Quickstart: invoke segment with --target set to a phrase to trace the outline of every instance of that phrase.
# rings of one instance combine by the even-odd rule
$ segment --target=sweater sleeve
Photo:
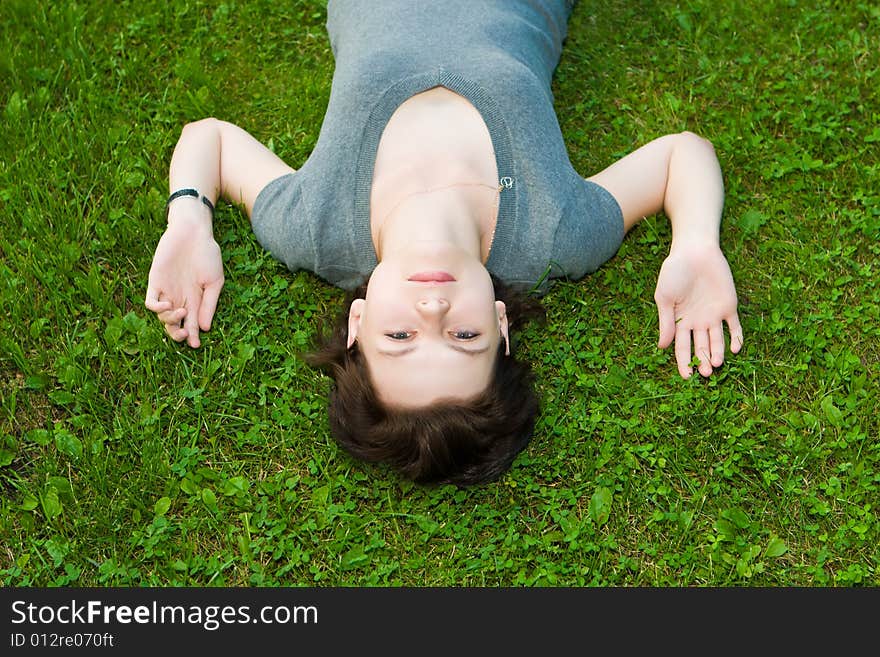
[[[303,202],[303,196],[298,173],[291,173],[282,176],[268,183],[260,192],[255,201],[251,217],[251,225],[258,242],[277,259],[283,263],[292,271],[303,269],[314,271],[316,263],[315,247]]]
[[[606,190],[598,184],[579,178],[575,184],[556,231],[553,244],[552,259],[566,277],[575,280],[595,271],[617,253],[624,236],[624,229],[622,212],[615,198]]]

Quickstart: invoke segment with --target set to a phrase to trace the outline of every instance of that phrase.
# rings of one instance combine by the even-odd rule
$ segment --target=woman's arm
[[[156,313],[171,338],[178,342],[186,340],[191,347],[200,346],[199,331],[209,330],[224,281],[220,250],[214,238],[211,211],[200,199],[182,195],[168,206],[168,225],[157,246],[149,274],[145,306]],[[229,202],[242,205],[250,217],[256,197],[266,184],[280,176],[295,171],[267,148],[242,129],[229,123],[210,118],[185,125],[172,156],[169,175],[170,192],[185,188],[194,188],[214,204],[221,197]]]
[[[730,270],[719,244],[719,230],[724,201],[724,189],[721,171],[711,143],[693,133],[685,132],[659,138],[636,150],[589,179],[607,189],[616,199],[622,210],[625,232],[645,217],[663,211],[670,220],[673,236],[669,255],[662,265],[655,292],[659,318],[659,348],[666,348],[675,340],[675,354],[680,374],[687,379],[692,374],[691,353],[699,360],[699,372],[705,377],[723,363],[725,348],[723,322],[727,323],[730,336],[730,350],[738,353],[743,343],[742,329],[738,318],[736,290]]]

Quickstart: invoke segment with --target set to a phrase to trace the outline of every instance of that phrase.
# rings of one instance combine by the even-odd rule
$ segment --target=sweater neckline
[[[370,200],[374,166],[381,136],[394,111],[405,101],[416,94],[436,86],[443,86],[467,99],[481,115],[488,129],[494,150],[499,183],[502,187],[499,200],[495,231],[486,265],[490,272],[507,258],[512,240],[516,217],[517,178],[511,153],[511,137],[500,111],[491,96],[479,85],[464,77],[441,69],[409,77],[391,86],[374,106],[367,120],[357,159],[353,215],[349,236],[355,253],[369,253],[369,272],[378,264],[370,228]]]

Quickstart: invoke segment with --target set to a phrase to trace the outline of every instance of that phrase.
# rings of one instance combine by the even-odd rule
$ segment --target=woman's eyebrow
[[[385,356],[392,357],[398,357],[414,351],[416,347],[409,347],[404,349],[398,350],[389,350],[377,349],[378,353]]]
[[[465,347],[458,345],[452,344],[448,344],[449,348],[472,356],[484,353],[488,351],[489,347],[488,345],[484,347],[475,349],[469,349]]]
[[[486,352],[490,349],[488,345],[484,347],[475,349],[469,349],[460,345],[448,344],[447,346],[451,349],[471,356],[475,356]],[[377,349],[379,354],[390,357],[399,357],[405,355],[414,351],[417,347],[413,346],[399,350],[389,350]]]

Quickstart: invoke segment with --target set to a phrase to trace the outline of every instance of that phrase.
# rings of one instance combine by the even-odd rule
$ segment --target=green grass
[[[647,219],[631,232],[617,256],[587,280],[558,283],[545,299],[549,322],[522,335],[524,354],[534,362],[544,405],[534,440],[500,482],[475,489],[417,487],[348,458],[329,437],[323,403],[330,382],[297,358],[316,334],[319,319],[339,309],[343,294],[306,272],[291,273],[260,249],[238,209],[221,204],[215,226],[228,277],[214,325],[197,352],[170,342],[142,304],[152,252],[162,232],[169,156],[184,123],[210,114],[240,124],[299,167],[314,145],[330,89],[332,65],[321,2],[0,2],[0,580],[6,586],[320,585],[877,586],[880,582],[880,438],[877,419],[880,342],[880,12],[875,3],[783,0],[579,3],[553,90],[574,166],[589,175],[652,137],[689,128],[714,141],[728,188],[721,240],[737,281],[746,347],[710,379],[679,379],[671,350],[658,350],[653,288],[671,236],[664,216]]]

